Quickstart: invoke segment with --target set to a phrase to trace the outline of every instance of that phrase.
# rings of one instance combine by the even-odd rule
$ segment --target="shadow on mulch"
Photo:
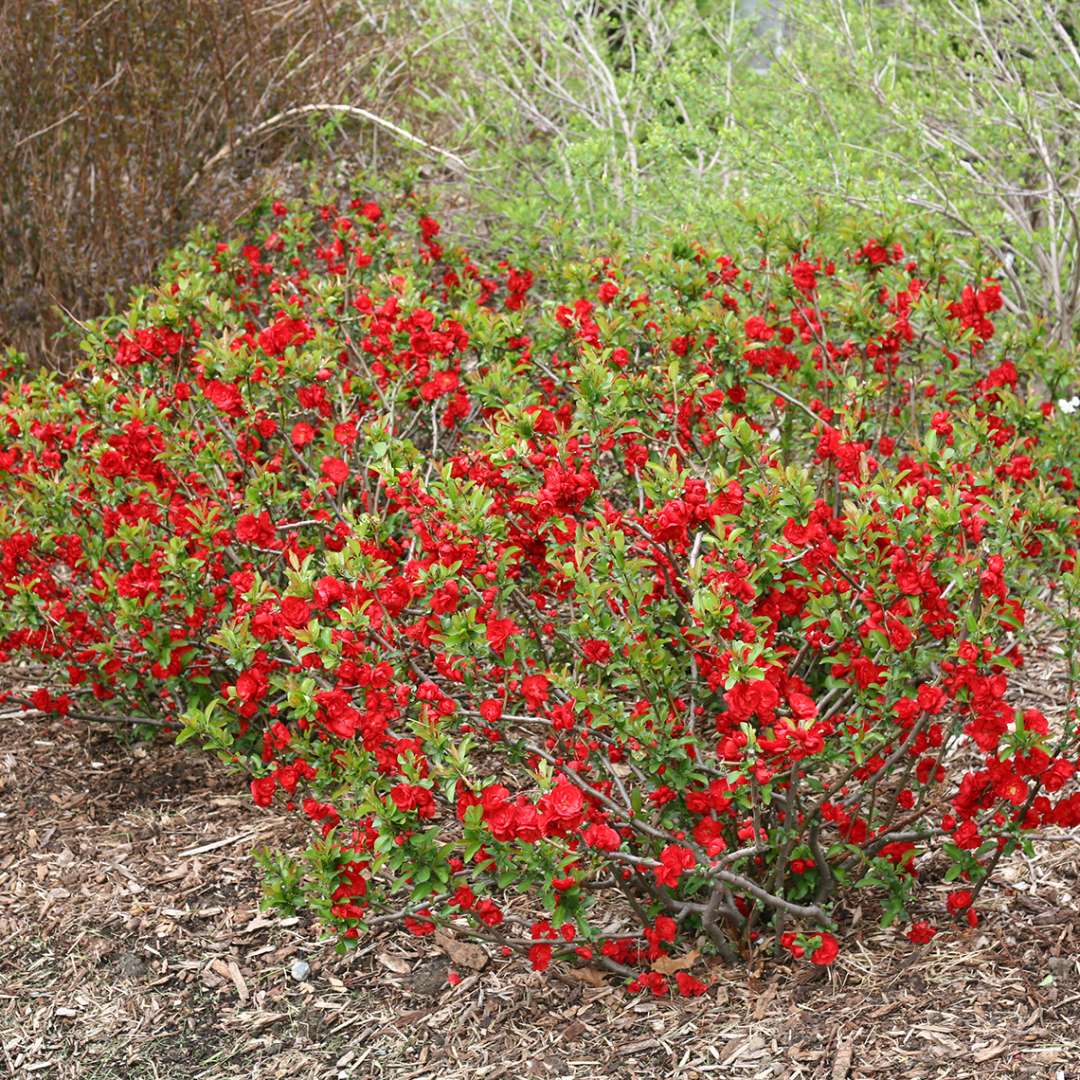
[[[301,1076],[324,1080],[453,1080],[736,1077],[841,1080],[850,1077],[1075,1080],[1080,1074],[1080,836],[1048,841],[1034,862],[1018,856],[1002,867],[1002,887],[987,897],[980,929],[944,929],[928,947],[917,947],[852,912],[854,929],[832,969],[717,970],[710,994],[694,1001],[642,1000],[610,987],[539,975],[498,957],[451,988],[447,958],[427,941],[383,935],[344,958],[308,922],[259,913],[259,880],[250,850],[298,836],[298,822],[254,807],[241,784],[206,756],[158,743],[126,747],[85,727],[7,717],[0,782],[0,1066],[21,1080],[271,1080]],[[943,886],[929,886],[923,897],[928,917],[941,910]]]

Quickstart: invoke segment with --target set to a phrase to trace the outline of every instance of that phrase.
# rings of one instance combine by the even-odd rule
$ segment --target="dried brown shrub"
[[[411,95],[407,29],[392,0],[359,5],[330,0],[9,0],[0,6],[0,345],[12,344],[38,359],[53,360],[52,339],[61,321],[58,306],[81,318],[100,312],[106,294],[119,292],[145,277],[162,253],[199,220],[227,223],[251,204],[286,166],[326,150],[313,131],[322,115],[301,108],[314,102],[348,102],[398,120]],[[368,166],[402,140],[354,115],[350,121],[356,155]]]

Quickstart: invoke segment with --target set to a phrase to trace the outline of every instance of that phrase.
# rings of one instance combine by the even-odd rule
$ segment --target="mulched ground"
[[[519,960],[496,960],[451,988],[446,955],[432,942],[384,936],[341,958],[310,923],[260,913],[258,876],[251,849],[288,837],[296,825],[285,816],[255,809],[238,783],[205,757],[166,744],[123,747],[102,731],[7,716],[0,764],[0,1067],[13,1077],[55,1080],[269,1080],[273,1078],[439,1080],[650,1078],[962,1078],[1080,1078],[1080,836],[1050,837],[1034,862],[1018,856],[1002,867],[1003,887],[985,898],[983,924],[976,930],[949,929],[924,948],[877,930],[870,910],[827,974],[806,967],[719,971],[713,991],[693,1002],[642,1000],[613,987],[530,973]],[[940,911],[943,885],[926,886],[926,916]]]

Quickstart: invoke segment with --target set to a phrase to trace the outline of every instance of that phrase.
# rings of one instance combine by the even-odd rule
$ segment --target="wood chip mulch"
[[[497,955],[454,987],[448,984],[449,958],[434,942],[386,935],[342,958],[311,923],[260,912],[258,874],[250,851],[298,837],[299,822],[255,807],[239,782],[201,754],[160,743],[123,746],[102,730],[7,716],[0,760],[0,1074],[27,1080],[269,1080],[298,1077],[316,1080],[482,1080],[627,1078],[843,1080],[861,1077],[970,1080],[1080,1077],[1080,836],[1048,837],[1034,861],[1018,856],[1001,865],[1001,886],[984,894],[979,928],[945,928],[929,946],[915,947],[897,932],[877,930],[874,912],[855,912],[840,957],[828,973],[806,966],[714,971],[711,992],[693,1001],[642,999],[613,986],[579,982],[565,972],[541,976]],[[948,886],[927,881],[919,914],[935,920]]]

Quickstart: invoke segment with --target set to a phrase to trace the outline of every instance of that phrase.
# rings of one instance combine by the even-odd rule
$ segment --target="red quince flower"
[[[925,921],[918,921],[913,923],[906,936],[914,943],[919,944],[927,944],[936,935],[937,931],[933,925]]]
[[[822,966],[828,966],[833,962],[838,954],[839,948],[837,939],[829,933],[820,933],[821,943],[811,954],[811,963]]]
[[[324,457],[321,464],[321,472],[324,478],[339,486],[345,482],[349,475],[349,467],[344,460],[334,457]]]

